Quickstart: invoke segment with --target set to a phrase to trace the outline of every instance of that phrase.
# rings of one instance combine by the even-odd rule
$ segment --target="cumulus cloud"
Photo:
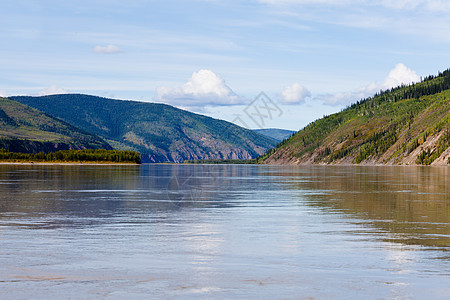
[[[333,94],[325,94],[317,96],[316,99],[328,105],[345,105],[353,103],[361,99],[373,96],[373,95],[381,90],[385,90],[402,85],[402,84],[407,85],[420,81],[420,77],[418,76],[416,72],[407,67],[403,63],[398,63],[388,74],[382,83],[378,83],[374,82],[369,84],[366,86],[350,91]]]
[[[416,72],[408,68],[403,64],[399,63],[389,73],[383,84],[383,88],[386,89],[390,89],[390,88],[399,86],[403,84],[408,85],[415,82],[418,82],[420,79]]]
[[[158,87],[156,90],[155,100],[177,106],[188,107],[203,107],[207,105],[213,106],[241,104],[242,99],[234,93],[230,87],[226,85],[225,81],[220,77],[210,70],[203,69],[193,73],[190,79],[181,87],[174,88],[162,87]]]
[[[39,95],[42,96],[48,95],[63,94],[67,94],[68,92],[68,91],[62,88],[60,88],[54,85],[51,86],[39,92]]]
[[[114,54],[123,53],[124,51],[117,46],[113,45],[109,44],[111,45],[103,46],[97,46],[92,50],[96,53],[103,54]]]
[[[311,96],[311,94],[306,88],[302,86],[298,83],[294,83],[290,85],[285,87],[282,92],[280,102],[284,104],[297,104],[304,103],[306,99],[307,98]]]

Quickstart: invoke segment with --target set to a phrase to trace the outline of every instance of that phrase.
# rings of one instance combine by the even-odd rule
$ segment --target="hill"
[[[181,162],[194,159],[249,159],[258,157],[276,145],[276,141],[228,122],[189,112],[168,105],[162,104],[116,100],[86,95],[72,94],[37,97],[11,97],[13,99],[57,117],[77,127],[102,137],[116,149],[121,150],[131,150],[140,152],[142,156],[142,162]]]
[[[359,101],[341,112],[327,116],[310,124],[289,139],[283,142],[260,158],[259,162],[270,164],[378,164],[401,165],[419,164],[448,165],[450,157],[450,69],[435,76],[429,76],[421,82],[408,86],[402,86],[376,94],[372,97]]]
[[[272,128],[269,128],[265,129],[254,129],[254,131],[260,134],[264,135],[273,139],[277,141],[278,142],[280,142],[292,136],[295,132],[296,131],[281,129]]]
[[[79,149],[113,149],[110,145],[101,139],[93,135],[83,131],[67,123],[35,109],[10,99],[0,98],[0,147],[9,151],[29,153],[42,152],[52,152],[60,150]]]

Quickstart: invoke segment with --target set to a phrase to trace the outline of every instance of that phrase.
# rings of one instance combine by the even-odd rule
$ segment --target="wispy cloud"
[[[39,96],[51,95],[60,94],[67,94],[68,92],[68,91],[62,88],[60,88],[54,85],[51,86],[39,92]]]
[[[406,85],[419,81],[420,79],[416,72],[407,67],[403,63],[398,63],[388,74],[382,83],[373,82],[363,87],[354,90],[332,94],[323,94],[314,98],[320,101],[327,105],[337,106],[340,105],[347,105],[368,97],[372,96],[380,90],[385,90],[405,84]]]
[[[431,12],[437,12],[448,11],[450,8],[450,4],[448,1],[438,0],[380,0],[372,2],[373,4],[383,6],[387,8],[411,10],[421,8],[419,9],[424,9]],[[368,3],[372,3],[367,1],[366,1]]]
[[[156,90],[155,100],[177,106],[195,108],[200,108],[208,105],[211,106],[235,105],[242,102],[242,98],[237,95],[225,82],[223,79],[210,70],[203,69],[196,72],[194,72],[191,77],[183,86],[174,88],[164,87],[158,87]]]
[[[301,5],[307,5],[312,4],[317,5],[317,4],[338,5],[344,5],[353,3],[358,1],[352,0],[260,0],[260,2],[275,5],[290,5],[294,4]]]
[[[405,34],[443,43],[450,43],[450,33],[447,29],[450,25],[450,1],[435,0],[337,0],[260,0],[258,1],[271,7],[270,11],[275,17],[278,13],[282,18],[291,17],[290,23],[296,24],[300,20],[308,22],[315,22],[312,24],[332,24],[352,28],[377,30],[389,34]]]
[[[277,6],[296,5],[322,5],[324,4],[328,6],[375,6],[387,8],[392,9],[402,9],[413,10],[418,8],[425,9],[432,12],[445,10],[450,8],[450,4],[448,1],[438,0],[366,0],[259,0],[259,2]]]
[[[109,44],[111,45],[103,46],[97,46],[92,50],[96,53],[103,54],[117,54],[125,52],[117,46],[113,45]]]
[[[395,80],[388,76],[389,71],[399,60],[425,76],[445,67],[450,58],[447,48],[450,42],[450,1],[412,0],[282,0],[230,1],[220,0],[178,1],[176,11],[170,1],[156,1],[151,5],[142,0],[126,4],[118,0],[108,1],[107,7],[104,0],[89,0],[80,5],[72,1],[56,1],[43,0],[37,5],[4,4],[2,10],[4,23],[9,25],[0,30],[0,38],[6,42],[0,49],[0,88],[9,94],[38,94],[45,87],[55,84],[71,91],[103,95],[112,94],[123,99],[153,99],[156,90],[158,101],[180,106],[198,106],[213,105],[217,111],[237,109],[234,103],[246,104],[262,90],[281,103],[298,103],[285,110],[293,114],[292,122],[296,128],[307,106],[329,111],[371,95]],[[213,71],[190,76],[202,68]],[[321,101],[316,101],[319,92],[322,96]],[[307,90],[314,94],[309,99]]]

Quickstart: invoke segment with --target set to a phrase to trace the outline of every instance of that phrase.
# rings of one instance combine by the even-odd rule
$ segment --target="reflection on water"
[[[329,213],[338,212],[344,213],[348,217],[356,218],[375,231],[380,230],[390,234],[381,236],[385,241],[440,247],[447,251],[450,244],[450,168],[404,167],[358,167],[338,167],[312,168],[308,170],[306,176],[309,180],[297,182],[302,173],[295,169],[284,170],[276,175],[290,178],[290,188],[301,190],[309,189],[325,191],[325,195],[310,197],[310,205],[322,208]]]
[[[450,293],[448,278],[450,274],[450,227],[449,168],[413,167],[343,167],[339,166],[293,167],[229,165],[59,166],[0,165],[0,289],[8,299],[49,298],[133,298],[266,298],[446,298]]]

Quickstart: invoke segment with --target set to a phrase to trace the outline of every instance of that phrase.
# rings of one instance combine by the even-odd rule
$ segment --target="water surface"
[[[365,298],[376,299],[446,299],[450,294],[450,168],[416,167],[339,167],[335,166],[297,167],[240,165],[158,165],[124,166],[24,166],[1,165],[0,171],[0,289],[3,299],[89,299],[93,298],[122,299],[150,298],[281,299]]]

